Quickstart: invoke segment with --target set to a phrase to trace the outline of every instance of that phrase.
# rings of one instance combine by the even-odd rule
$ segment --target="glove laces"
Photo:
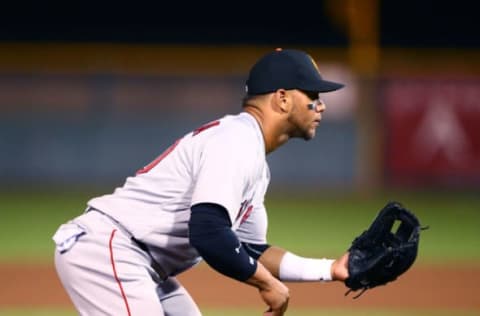
[[[354,296],[353,295],[353,299],[356,299],[363,295],[363,293],[365,293],[368,289],[368,287],[364,287],[360,292],[360,293]],[[345,296],[347,296],[354,290],[350,289],[343,295]]]

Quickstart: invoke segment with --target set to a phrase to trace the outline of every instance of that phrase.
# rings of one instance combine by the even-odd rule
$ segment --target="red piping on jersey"
[[[150,163],[146,166],[136,172],[137,175],[140,174],[146,173],[152,169],[158,164],[168,155],[174,150],[181,140],[183,138],[179,138],[181,139],[178,139],[169,147],[161,154]]]
[[[216,126],[220,124],[220,121],[218,120],[216,120],[209,123],[205,124],[202,126],[194,130],[192,136],[195,136],[205,130],[212,127]]]
[[[131,314],[127,298],[124,291],[123,287],[118,277],[117,273],[113,256],[113,250],[112,243],[116,230],[117,229],[114,229],[111,234],[109,243],[110,259],[114,275],[114,277],[120,289],[121,294],[126,307],[128,316],[131,316]]]

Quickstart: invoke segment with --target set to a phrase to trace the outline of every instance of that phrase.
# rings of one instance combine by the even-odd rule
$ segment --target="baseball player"
[[[319,93],[337,90],[344,85],[322,79],[314,60],[305,52],[292,49],[277,49],[260,58],[250,70],[246,84],[246,94],[241,112],[235,115],[227,115],[201,126],[180,138],[150,163],[128,178],[123,185],[110,194],[96,197],[88,201],[85,211],[77,217],[61,225],[53,236],[56,245],[55,266],[60,280],[80,315],[182,315],[201,315],[197,306],[185,288],[177,281],[176,276],[203,260],[219,273],[257,288],[267,307],[264,315],[284,315],[289,299],[289,291],[284,282],[345,280],[348,276],[347,262],[348,252],[336,259],[302,257],[267,242],[267,212],[264,205],[264,198],[270,179],[266,156],[292,138],[312,139],[326,106],[319,98]]]

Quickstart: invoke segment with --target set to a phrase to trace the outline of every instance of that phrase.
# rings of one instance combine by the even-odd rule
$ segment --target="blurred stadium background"
[[[116,185],[151,159],[179,136],[194,127],[220,115],[239,111],[247,70],[259,56],[277,47],[307,49],[317,61],[324,76],[348,84],[345,89],[324,96],[328,108],[317,138],[311,144],[295,141],[271,155],[272,187],[288,187],[288,191],[323,187],[356,190],[371,190],[388,187],[478,188],[480,181],[480,132],[478,35],[468,10],[452,10],[449,6],[427,1],[383,2],[373,1],[320,1],[308,8],[292,9],[286,14],[279,9],[259,8],[258,12],[239,9],[238,15],[216,16],[204,9],[195,13],[195,6],[176,18],[158,15],[158,10],[137,9],[130,13],[124,7],[114,16],[103,16],[92,10],[90,21],[78,11],[71,16],[32,12],[26,15],[5,20],[0,31],[0,126],[1,138],[0,172],[3,186],[87,185]]]
[[[327,78],[346,83],[346,89],[323,95],[328,107],[315,139],[308,144],[296,139],[268,157],[273,175],[269,200],[274,205],[300,207],[309,219],[315,211],[311,204],[333,209],[325,214],[336,224],[323,223],[315,238],[326,234],[338,241],[325,249],[334,254],[342,249],[372,217],[372,208],[378,208],[386,199],[400,198],[430,221],[438,221],[437,227],[452,231],[448,238],[439,231],[432,231],[425,261],[462,260],[479,262],[480,235],[477,228],[480,218],[480,41],[477,18],[468,1],[459,1],[454,5],[432,1],[331,0],[305,4],[276,5],[238,3],[224,4],[214,9],[207,4],[174,5],[168,9],[159,4],[143,7],[138,6],[50,8],[46,5],[22,9],[21,14],[2,13],[0,26],[0,210],[3,220],[0,226],[0,260],[50,260],[51,249],[50,236],[61,221],[82,210],[84,202],[93,195],[108,193],[160,153],[178,137],[207,121],[222,115],[239,111],[248,69],[257,58],[276,47],[305,49],[317,60],[321,72]],[[289,223],[289,210],[283,210],[277,221],[272,214],[272,237],[308,253],[314,253],[318,244],[307,235],[296,244],[283,234],[280,222]],[[359,215],[344,231],[332,230],[358,211]],[[294,198],[306,196],[310,202],[305,205]],[[298,226],[314,228],[310,223],[299,221]],[[283,204],[285,195],[296,201]],[[315,220],[324,220],[320,210]]]

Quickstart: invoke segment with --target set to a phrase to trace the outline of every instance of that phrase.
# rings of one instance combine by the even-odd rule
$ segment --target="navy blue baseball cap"
[[[295,89],[312,92],[327,92],[334,91],[343,87],[343,84],[331,81],[324,80],[321,75],[315,62],[310,55],[301,50],[276,48],[278,49],[265,55],[258,60],[251,69],[246,84],[246,90],[247,94],[252,95],[264,94],[273,92],[279,89],[284,89],[288,90]]]

